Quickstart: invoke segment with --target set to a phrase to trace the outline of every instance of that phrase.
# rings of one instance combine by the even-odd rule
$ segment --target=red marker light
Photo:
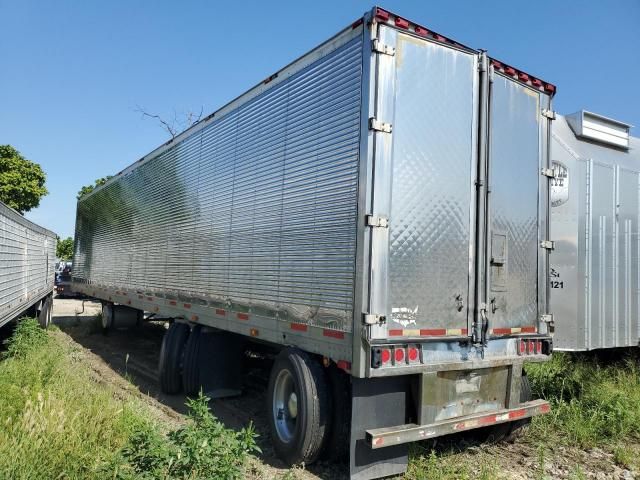
[[[394,357],[395,355],[395,362],[398,363],[404,362],[405,356],[405,352],[403,348],[397,348],[396,347]]]

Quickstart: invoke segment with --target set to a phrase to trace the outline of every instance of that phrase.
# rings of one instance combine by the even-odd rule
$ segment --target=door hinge
[[[388,55],[392,56],[395,55],[395,48],[388,45],[384,44],[379,40],[375,38],[372,42],[372,51],[381,54]]]
[[[545,240],[540,243],[540,247],[545,249],[552,250],[554,249],[554,241],[549,240]]]
[[[550,178],[554,178],[556,177],[555,172],[555,170],[551,168],[545,168],[541,169],[541,174],[545,176]]]
[[[373,117],[372,116],[369,120],[369,128],[370,130],[382,132],[387,133],[391,133],[392,131],[392,126],[391,124],[382,122]]]
[[[389,225],[388,218],[384,216],[379,216],[371,214],[367,214],[365,218],[366,226],[375,227],[388,228]]]
[[[556,118],[556,112],[550,109],[542,109],[541,113],[542,115],[543,116],[551,120],[555,120]]]
[[[553,324],[554,318],[553,319],[553,314],[542,314],[540,317],[540,322],[546,323],[549,324]]]
[[[363,323],[366,325],[377,325],[386,323],[386,316],[384,315],[368,313],[364,313],[363,316]]]

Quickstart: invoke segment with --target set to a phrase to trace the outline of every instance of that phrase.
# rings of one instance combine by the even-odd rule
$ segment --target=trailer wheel
[[[159,364],[159,377],[161,389],[164,393],[171,394],[179,393],[182,388],[182,372],[184,352],[185,346],[190,332],[189,326],[183,323],[173,322],[163,338],[160,355]]]
[[[274,449],[279,458],[291,465],[302,463],[310,464],[316,460],[320,454],[330,430],[331,407],[329,395],[329,389],[325,374],[320,364],[309,355],[297,349],[287,348],[278,355],[271,371],[267,396],[269,425]]]
[[[183,373],[183,385],[185,394],[190,395],[196,395],[200,389],[199,368],[198,362],[199,358],[199,353],[201,326],[196,324],[192,329],[185,346]]]
[[[103,303],[102,308],[101,322],[102,330],[103,334],[107,334],[112,327],[113,321],[113,304],[109,303]]]
[[[51,323],[52,313],[52,301],[51,297],[46,297],[42,302],[41,308],[38,314],[38,319],[39,323],[42,328],[48,328]]]

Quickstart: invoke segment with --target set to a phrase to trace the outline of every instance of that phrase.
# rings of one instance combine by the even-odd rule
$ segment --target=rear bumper
[[[514,421],[532,417],[536,415],[544,414],[550,411],[550,403],[543,400],[534,400],[522,404],[515,408],[490,411],[450,419],[426,425],[407,424],[394,427],[380,428],[366,431],[366,440],[372,449],[376,449],[410,442],[423,440],[453,433],[469,430],[476,428]]]

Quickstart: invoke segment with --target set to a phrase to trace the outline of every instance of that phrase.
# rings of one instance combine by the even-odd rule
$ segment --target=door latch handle
[[[463,310],[464,306],[464,302],[461,294],[457,294],[455,298],[456,302],[456,307],[458,312],[460,312]]]

